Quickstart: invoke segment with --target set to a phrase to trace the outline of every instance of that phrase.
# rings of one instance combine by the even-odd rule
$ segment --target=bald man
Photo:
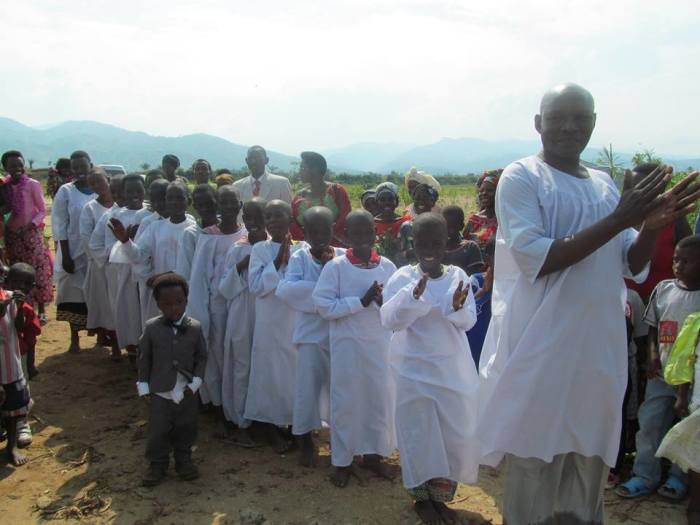
[[[505,458],[507,467],[502,514],[507,525],[556,523],[579,524],[603,524],[603,491],[609,468],[616,462],[621,426],[621,411],[627,380],[627,357],[624,314],[625,290],[623,275],[643,280],[659,229],[692,210],[700,191],[693,175],[660,198],[671,175],[664,165],[633,187],[628,176],[622,198],[608,174],[583,167],[579,158],[589,141],[596,122],[593,97],[585,88],[567,83],[546,92],[534,122],[542,143],[541,153],[510,164],[502,174],[495,199],[499,226],[496,241],[492,318],[481,358],[482,395],[478,425],[486,464],[495,465]],[[644,223],[638,233],[631,226]]]
[[[292,191],[290,182],[287,178],[270,173],[267,168],[268,158],[265,149],[260,146],[253,146],[248,149],[246,160],[250,175],[234,183],[234,185],[239,191],[243,202],[248,202],[254,197],[259,197],[267,201],[278,199],[291,204],[292,198]]]

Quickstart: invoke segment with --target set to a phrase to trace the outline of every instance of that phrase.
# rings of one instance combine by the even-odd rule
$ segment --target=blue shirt
[[[467,333],[469,343],[473,359],[478,368],[483,345],[490,321],[491,317],[491,292],[488,292],[478,299],[476,299],[476,305],[477,319],[476,323]],[[472,282],[472,290],[475,294],[484,284],[484,273],[474,273],[471,277],[478,282],[478,287]]]

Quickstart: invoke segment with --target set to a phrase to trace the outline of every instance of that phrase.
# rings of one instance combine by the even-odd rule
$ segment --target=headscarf
[[[366,199],[371,198],[376,198],[376,190],[370,189],[363,192],[360,199],[362,205],[364,206],[365,204]]]
[[[407,190],[408,188],[409,182],[414,181],[420,184],[424,184],[431,187],[436,191],[439,192],[441,188],[440,184],[435,178],[435,177],[428,173],[423,171],[418,171],[414,166],[405,175],[405,183]]]
[[[224,185],[231,185],[234,183],[234,179],[232,175],[228,174],[220,174],[215,178],[215,182],[217,186],[218,187]]]
[[[386,181],[378,185],[374,191],[377,199],[379,198],[380,193],[388,191],[392,193],[397,199],[399,195],[399,191],[397,185],[391,182]]]
[[[491,170],[484,171],[477,181],[477,187],[480,187],[484,181],[488,181],[494,184],[494,186],[497,186],[501,175],[504,169],[493,169]]]

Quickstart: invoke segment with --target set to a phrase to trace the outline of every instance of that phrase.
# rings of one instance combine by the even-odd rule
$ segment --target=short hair
[[[30,275],[35,276],[36,274],[34,267],[26,263],[19,262],[11,265],[8,271],[7,279],[11,279],[11,276],[19,274]]]
[[[152,181],[152,182],[149,186],[149,197],[152,199],[154,192],[162,192],[163,197],[170,183],[164,178],[160,178]]]
[[[137,182],[142,185],[145,190],[145,182],[143,177],[139,174],[129,174],[125,176],[124,175],[122,182],[123,187],[127,187],[125,186],[130,182]]]
[[[657,162],[645,162],[635,166],[632,170],[634,172],[646,176],[650,175],[650,174],[661,165]]]
[[[287,214],[288,214],[291,219],[292,215],[292,209],[291,205],[287,202],[280,199],[274,199],[269,201],[265,204],[265,208],[278,207],[284,209]]]
[[[246,154],[246,158],[251,152],[258,151],[260,151],[266,158],[267,156],[266,150],[261,146],[259,145],[254,145],[250,147],[249,147]]]
[[[323,175],[325,175],[327,171],[327,162],[325,158],[320,154],[316,152],[307,151],[300,154],[301,159],[310,167],[321,173]]]
[[[244,202],[241,209],[244,210],[251,208],[256,208],[263,212],[267,202],[266,200],[260,197],[254,197],[250,200]]]
[[[203,163],[207,165],[209,169],[209,171],[212,171],[212,169],[211,165],[208,160],[199,158],[201,159],[199,159],[195,160],[192,165],[192,167],[193,171],[197,164]]]
[[[158,298],[159,300],[160,292],[163,288],[172,287],[181,287],[186,297],[188,296],[189,290],[189,286],[187,280],[182,276],[174,272],[168,272],[160,275],[154,280],[153,287],[153,295],[157,302]]]
[[[216,190],[215,190],[217,194],[221,192],[231,192],[235,193],[236,196],[239,201],[243,201],[242,200],[241,194],[238,188],[231,184],[227,184],[216,188]]]
[[[167,164],[174,165],[177,169],[180,165],[180,161],[179,159],[176,155],[172,154],[167,154],[162,157],[161,165],[163,165]]]
[[[62,157],[64,158],[60,158],[56,161],[55,168],[58,172],[59,171],[63,169],[69,169],[71,168],[70,159],[68,158]]]
[[[211,186],[212,185],[206,184],[200,184],[196,186],[195,187],[192,192],[192,196],[194,199],[194,196],[200,193],[210,193],[216,200],[216,189]]]
[[[432,227],[437,228],[447,236],[447,222],[443,215],[433,212],[428,212],[419,215],[413,219],[413,235],[416,236],[420,230]]]
[[[1,162],[3,168],[6,168],[8,159],[13,158],[20,158],[24,159],[24,158],[21,152],[17,150],[9,150],[2,154],[2,156],[0,160],[0,164]]]
[[[684,238],[677,243],[676,248],[685,249],[700,249],[700,234],[695,234],[697,235],[692,235]]]
[[[448,223],[450,218],[456,220],[457,222],[464,223],[465,219],[465,215],[463,209],[456,205],[448,205],[442,209],[442,213]]]
[[[70,156],[70,160],[86,159],[89,162],[91,162],[91,159],[88,153],[82,150],[75,150]]]

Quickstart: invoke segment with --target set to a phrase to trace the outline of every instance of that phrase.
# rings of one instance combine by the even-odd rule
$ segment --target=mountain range
[[[216,168],[241,168],[245,166],[245,157],[248,146],[234,143],[216,136],[200,133],[177,137],[155,136],[93,121],[69,121],[50,126],[29,127],[11,119],[0,117],[0,151],[20,149],[27,159],[33,159],[35,168],[45,167],[78,148],[88,151],[96,164],[121,164],[130,171],[139,169],[144,164],[158,166],[163,155],[170,152],[178,155],[184,167],[189,167],[196,158],[205,158]],[[444,138],[434,143],[422,145],[403,143],[360,143],[323,151],[332,171],[359,174],[364,172],[385,173],[393,171],[404,172],[414,166],[437,175],[449,173],[456,174],[477,173],[487,169],[505,166],[514,160],[535,153],[540,148],[538,140],[486,140],[475,138]],[[270,166],[286,172],[295,171],[298,157],[268,150]],[[691,166],[700,167],[700,156],[666,158],[663,159],[679,170]],[[582,154],[585,160],[595,162],[601,149],[589,148]],[[619,152],[621,163],[627,165],[631,163],[632,154]]]

